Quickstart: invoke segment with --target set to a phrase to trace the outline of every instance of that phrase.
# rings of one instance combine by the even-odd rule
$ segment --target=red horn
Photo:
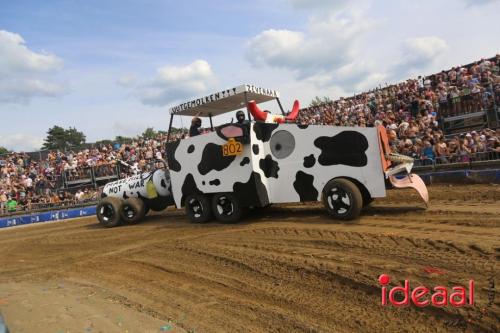
[[[253,117],[258,121],[265,121],[267,117],[267,114],[259,109],[255,101],[252,101],[248,102],[248,108]]]
[[[299,101],[297,100],[295,100],[294,103],[292,110],[288,116],[286,116],[286,120],[289,121],[293,121],[297,118],[299,111]]]

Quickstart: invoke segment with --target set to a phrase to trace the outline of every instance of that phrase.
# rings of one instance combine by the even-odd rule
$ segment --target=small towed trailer
[[[187,215],[193,223],[204,223],[214,218],[222,222],[237,222],[247,207],[264,207],[274,203],[289,203],[309,201],[322,201],[328,213],[335,219],[350,220],[357,218],[363,208],[375,198],[385,197],[387,182],[397,188],[411,187],[418,191],[424,202],[428,204],[428,194],[425,185],[419,176],[410,173],[413,165],[412,158],[391,153],[385,128],[340,127],[334,126],[296,124],[295,119],[299,111],[299,104],[296,100],[291,111],[287,116],[280,103],[278,91],[243,85],[183,103],[170,109],[171,114],[168,139],[166,148],[169,171],[161,170],[164,192],[151,191],[152,197],[148,197],[147,189],[141,192],[131,186],[131,180],[121,180],[126,185],[119,190],[109,191],[121,181],[108,184],[103,192],[106,197],[97,209],[98,219],[103,223],[108,208],[126,220],[128,215],[133,217],[133,211],[110,197],[126,201],[136,197],[148,206],[148,201],[162,199],[168,205],[175,203],[177,208],[184,207]],[[173,119],[178,116],[203,117],[210,121],[212,132],[176,141],[169,141]],[[248,121],[239,123],[229,122],[213,128],[213,118],[238,110],[246,107]],[[275,100],[282,114],[276,115],[261,110],[258,105]]]

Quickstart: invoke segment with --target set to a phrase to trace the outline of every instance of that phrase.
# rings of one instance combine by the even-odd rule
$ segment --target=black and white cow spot
[[[316,161],[316,160],[313,153],[311,155],[304,157],[304,161],[303,164],[305,168],[311,168],[315,165]]]
[[[215,179],[211,181],[209,181],[209,184],[215,186],[219,186],[221,182],[220,181],[219,179]]]
[[[202,154],[202,158],[198,166],[198,170],[201,175],[205,175],[209,172],[213,170],[220,171],[228,167],[234,160],[236,156],[223,156],[222,147],[223,146],[212,143],[208,143],[205,147]]]
[[[202,185],[206,185],[206,182],[204,181],[202,181]]]
[[[255,155],[258,155],[259,153],[259,148],[258,144],[253,144],[252,146],[252,150]]]
[[[187,152],[190,154],[194,152],[195,151],[195,147],[192,143],[188,148]]]
[[[181,140],[178,140],[174,142],[169,142],[166,146],[167,159],[168,161],[169,169],[173,171],[178,172],[181,170],[181,166],[179,162],[175,159],[175,153],[179,145],[180,141]]]
[[[280,168],[279,167],[278,162],[274,161],[271,155],[269,153],[264,159],[260,159],[259,164],[260,168],[264,173],[267,178],[274,177],[274,178],[278,178],[278,172]]]
[[[296,178],[293,185],[300,198],[300,202],[307,201],[317,201],[319,192],[313,185],[314,180],[314,176],[303,172],[299,170],[296,174]]]
[[[309,125],[307,124],[297,124],[297,127],[300,129],[307,129]]]
[[[184,180],[184,182],[181,188],[182,196],[181,200],[181,204],[184,205],[184,200],[185,202],[186,197],[192,194],[202,194],[202,191],[199,190],[197,186],[194,178],[192,174],[187,174]]]
[[[368,147],[368,141],[364,135],[355,131],[343,131],[337,135],[330,137],[323,136],[318,138],[314,141],[314,145],[322,151],[318,158],[318,163],[325,166],[336,165],[341,164],[356,167],[367,166],[367,157],[365,153]]]
[[[271,137],[271,135],[274,129],[275,129],[280,125],[276,123],[268,123],[256,122],[253,127],[253,129],[255,133],[257,139],[262,141],[265,142],[269,141]]]
[[[250,159],[248,157],[244,157],[240,163],[240,166],[243,166],[250,163]]]
[[[161,187],[166,188],[167,188],[167,186],[165,180],[166,179],[161,179],[161,182],[160,183]]]
[[[262,182],[260,174],[255,172],[252,172],[247,183],[237,182],[233,185],[233,193],[237,198],[239,202],[243,207],[247,207],[252,206],[261,207],[265,206],[269,204],[269,200],[267,191],[265,186]]]
[[[146,201],[149,199],[141,195],[139,191],[136,192],[138,198],[144,201]]]

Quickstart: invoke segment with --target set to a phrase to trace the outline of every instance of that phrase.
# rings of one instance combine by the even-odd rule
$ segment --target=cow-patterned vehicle
[[[277,92],[248,85],[244,85],[184,103],[170,109],[169,139],[174,116],[209,117],[212,132],[176,141],[169,141],[166,148],[169,171],[162,171],[162,180],[157,185],[163,196],[152,190],[152,198],[148,198],[147,190],[139,192],[135,189],[147,187],[146,183],[131,182],[135,187],[125,186],[123,190],[113,189],[114,193],[105,188],[104,192],[108,199],[96,209],[101,224],[110,211],[119,212],[124,220],[136,217],[129,205],[108,205],[110,196],[125,198],[140,197],[147,207],[148,200],[162,200],[185,208],[186,213],[192,222],[203,223],[215,218],[223,222],[235,222],[240,219],[244,210],[251,207],[265,207],[274,203],[289,203],[322,200],[327,212],[338,220],[354,220],[360,213],[361,209],[373,200],[386,195],[386,184],[391,182],[394,187],[411,187],[417,190],[427,205],[428,201],[427,189],[419,176],[410,173],[413,163],[411,158],[392,154],[384,128],[340,127],[333,126],[296,124],[295,119],[300,109],[296,100],[290,115],[285,115]],[[248,118],[255,120],[242,123],[229,122],[213,129],[212,118],[246,107]],[[274,115],[260,110],[256,104],[276,100],[283,115]],[[153,189],[154,180],[149,185]]]

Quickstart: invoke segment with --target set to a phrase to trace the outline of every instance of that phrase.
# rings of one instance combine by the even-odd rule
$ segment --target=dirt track
[[[181,211],[169,211],[159,216],[150,216],[143,224],[112,229],[102,229],[94,218],[0,230],[0,308],[14,332],[55,332],[55,325],[60,324],[61,332],[154,332],[164,331],[219,332],[458,332],[495,331],[500,320],[500,297],[498,293],[500,248],[500,185],[454,187],[430,187],[431,207],[424,211],[415,194],[408,191],[392,191],[387,199],[375,201],[355,223],[343,224],[330,220],[319,205],[299,205],[288,207],[273,207],[257,211],[237,225],[224,225],[213,222],[205,225],[190,225]],[[412,285],[445,286],[465,285],[470,278],[476,282],[476,306],[465,308],[406,308],[382,307],[378,276],[382,273],[390,274],[394,285],[407,278]],[[490,299],[492,282],[496,284],[497,294],[493,304]],[[45,306],[38,306],[41,297],[47,300]]]

